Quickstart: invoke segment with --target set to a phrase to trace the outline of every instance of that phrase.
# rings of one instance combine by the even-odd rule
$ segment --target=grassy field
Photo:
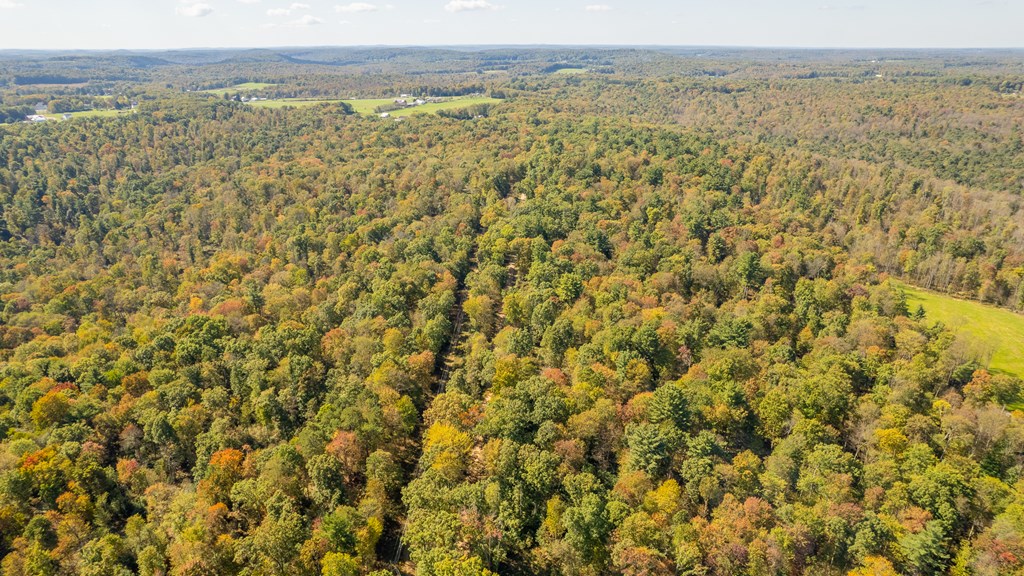
[[[115,117],[135,113],[131,110],[112,110],[94,110],[75,112],[71,113],[72,119],[77,118],[89,118],[93,117],[106,118]],[[45,114],[44,116],[50,120],[63,120],[63,114]]]
[[[991,369],[1024,378],[1024,316],[1007,310],[971,301],[967,301],[906,285],[901,285],[907,294],[908,306],[912,312],[919,304],[925,309],[927,319],[942,322],[952,329],[968,334],[984,344],[992,347]]]
[[[296,99],[265,100],[249,103],[254,106],[268,108],[301,107],[310,106],[325,103],[332,103],[345,102],[351,105],[354,111],[359,114],[372,115],[378,107],[391,104],[395,101],[392,97],[385,99],[326,100]],[[425,104],[417,107],[412,107],[390,112],[391,117],[402,117],[417,114],[427,114],[445,110],[459,109],[481,104],[494,104],[502,101],[499,99],[484,97],[476,97],[472,98],[457,98],[445,102]]]
[[[567,75],[571,75],[582,74],[587,73],[589,70],[585,68],[562,68],[553,72],[553,74]]]
[[[366,99],[346,100],[346,102],[352,106],[354,111],[359,114],[374,114],[377,107],[387,105],[393,104],[395,98],[387,98],[383,99]]]
[[[204,92],[221,96],[225,94],[232,94],[244,91],[257,91],[277,85],[270,83],[248,82],[235,85],[230,87],[217,89],[205,90]]]
[[[262,100],[248,103],[255,107],[277,109],[281,108],[294,107],[298,108],[330,103],[339,103],[343,100],[337,100],[299,99]]]
[[[432,114],[444,110],[454,110],[482,104],[496,104],[502,101],[499,99],[484,97],[477,97],[473,98],[459,98],[444,102],[425,104],[421,106],[404,109],[389,113],[394,117],[399,117],[417,114]]]

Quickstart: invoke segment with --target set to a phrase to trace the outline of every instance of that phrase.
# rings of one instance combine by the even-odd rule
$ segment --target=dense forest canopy
[[[511,49],[329,49],[61,54],[0,52],[0,189],[0,572],[7,575],[488,575],[1024,575],[1024,388],[1020,375],[990,369],[986,346],[908,304],[904,283],[1019,311],[1024,308],[1024,75],[1019,52],[923,52]],[[501,102],[398,118],[358,113],[347,101],[403,95],[448,99],[483,94]],[[22,123],[39,106],[117,114]]]

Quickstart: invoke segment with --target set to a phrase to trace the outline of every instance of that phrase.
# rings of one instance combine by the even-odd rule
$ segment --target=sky
[[[0,49],[152,49],[218,47],[535,44],[900,48],[977,47],[1024,47],[1024,0],[362,0],[115,0],[0,0]]]

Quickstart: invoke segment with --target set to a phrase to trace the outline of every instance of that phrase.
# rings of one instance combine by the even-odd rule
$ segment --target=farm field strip
[[[297,99],[263,100],[249,103],[254,106],[268,108],[303,107],[331,103],[349,103],[357,114],[374,115],[379,107],[394,104],[394,98],[378,99]],[[432,103],[410,107],[388,112],[391,117],[403,117],[418,114],[434,113],[444,110],[459,109],[482,104],[492,104],[501,103],[501,99],[486,97],[473,97],[471,98],[458,98],[442,102]]]
[[[204,90],[203,92],[211,94],[220,95],[235,93],[242,91],[256,91],[275,86],[277,85],[272,83],[251,82],[247,82],[228,87],[216,89]]]
[[[960,299],[907,285],[900,284],[907,295],[908,308],[912,311],[919,305],[924,308],[927,320],[943,322],[949,328],[969,335],[992,349],[991,369],[1024,378],[1024,316],[1009,310],[973,301]]]
[[[134,112],[131,110],[86,110],[86,111],[71,112],[72,119],[79,118],[108,118],[131,114]],[[63,114],[59,113],[54,114],[44,114],[43,116],[50,120],[54,120],[63,121]]]

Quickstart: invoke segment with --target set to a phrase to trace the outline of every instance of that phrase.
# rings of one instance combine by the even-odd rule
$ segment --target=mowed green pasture
[[[925,311],[927,320],[940,321],[952,330],[966,334],[992,350],[990,369],[1024,378],[1024,315],[1000,308],[972,301],[964,300],[906,285],[901,285],[907,295],[908,308],[913,312],[919,304]]]
[[[321,99],[306,99],[296,98],[294,99],[262,100],[248,103],[249,105],[260,108],[265,108],[276,109],[293,107],[298,108],[312,106],[322,104],[339,103],[343,100],[333,99],[335,100]]]
[[[249,103],[254,106],[268,108],[303,107],[326,103],[335,103],[344,102],[349,104],[357,114],[374,115],[379,107],[394,104],[394,98],[385,99],[350,99],[346,100],[310,99],[297,99],[263,100]],[[471,98],[457,98],[443,102],[425,104],[421,106],[411,107],[389,112],[391,117],[402,117],[417,114],[425,114],[436,113],[443,110],[461,109],[480,104],[492,104],[501,103],[500,99],[485,97],[473,97]]]
[[[437,103],[430,103],[420,106],[407,108],[392,112],[391,116],[399,117],[417,114],[430,114],[445,110],[455,110],[483,104],[496,104],[501,102],[500,99],[485,97],[475,97],[473,98],[459,98],[448,101]]]
[[[232,94],[244,91],[257,91],[275,86],[277,85],[272,83],[251,82],[247,82],[225,88],[206,90],[204,92],[216,95],[222,96],[225,94]]]
[[[589,70],[585,68],[562,68],[552,72],[553,74],[566,75],[570,75],[583,74],[589,72]]]
[[[75,112],[71,113],[72,119],[79,118],[109,118],[132,114],[135,112],[131,110],[119,110],[111,109],[109,110],[91,110]],[[44,116],[50,120],[63,120],[63,114],[45,114]]]
[[[376,109],[381,106],[386,106],[394,103],[394,98],[385,98],[383,99],[363,99],[345,100],[346,103],[350,104],[355,112],[359,114],[374,114]]]

